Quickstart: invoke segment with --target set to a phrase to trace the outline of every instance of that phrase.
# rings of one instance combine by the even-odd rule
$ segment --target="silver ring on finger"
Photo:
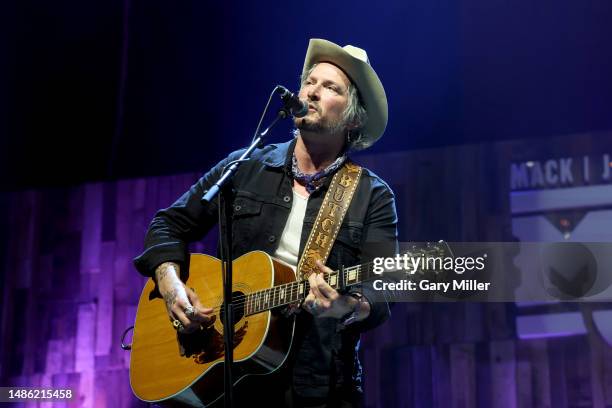
[[[184,325],[178,319],[174,319],[172,323],[175,330],[180,331],[184,329]]]
[[[184,310],[185,315],[190,318],[194,317],[196,313],[195,310],[195,308],[193,306],[189,305]]]

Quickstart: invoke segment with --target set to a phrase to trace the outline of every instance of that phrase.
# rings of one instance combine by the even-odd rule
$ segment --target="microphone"
[[[280,96],[284,104],[285,108],[289,110],[290,114],[297,118],[302,117],[307,115],[308,111],[308,104],[300,99],[297,95],[291,92],[286,88],[280,85],[277,85],[276,89]]]

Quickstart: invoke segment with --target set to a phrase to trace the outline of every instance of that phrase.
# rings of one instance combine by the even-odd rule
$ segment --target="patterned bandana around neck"
[[[292,174],[293,178],[303,185],[304,185],[309,194],[311,194],[323,185],[327,176],[334,172],[343,165],[347,158],[347,154],[344,154],[336,159],[336,160],[323,170],[320,171],[313,174],[305,174],[299,170],[297,159],[294,153],[292,160]]]

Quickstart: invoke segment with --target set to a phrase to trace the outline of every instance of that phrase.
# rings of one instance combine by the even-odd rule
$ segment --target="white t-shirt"
[[[304,218],[307,206],[308,197],[303,197],[293,190],[293,197],[291,210],[288,219],[281,236],[279,246],[274,255],[277,258],[287,263],[295,268],[297,267],[300,242]]]

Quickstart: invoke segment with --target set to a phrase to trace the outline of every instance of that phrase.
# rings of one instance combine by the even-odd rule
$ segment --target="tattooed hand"
[[[202,325],[206,325],[214,319],[212,308],[206,308],[201,304],[197,295],[192,289],[187,287],[179,278],[179,265],[171,262],[167,262],[162,264],[156,269],[155,276],[160,293],[164,299],[169,318],[171,322],[178,320],[182,323],[183,327],[180,331],[184,333],[189,333],[195,331]],[[193,313],[186,313],[190,307],[193,307]]]

